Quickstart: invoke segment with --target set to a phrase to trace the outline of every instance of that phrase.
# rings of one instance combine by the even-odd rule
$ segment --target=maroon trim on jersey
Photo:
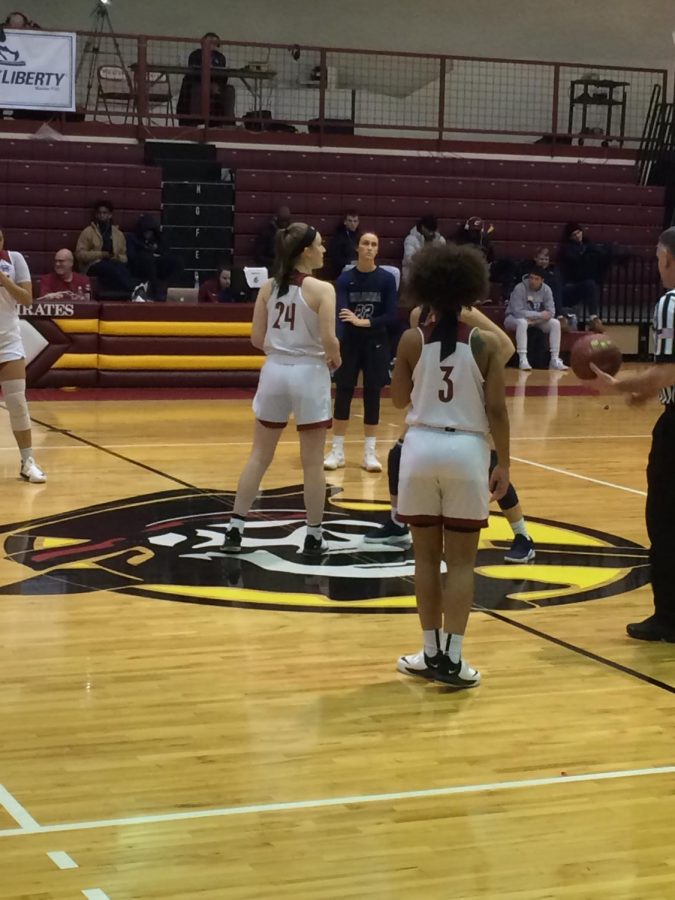
[[[488,519],[479,520],[463,519],[440,516],[424,515],[404,515],[397,511],[397,519],[405,524],[411,525],[415,527],[428,527],[442,525],[447,530],[462,532],[476,532],[488,526]]]
[[[305,279],[309,275],[294,270],[288,283],[294,286],[301,287]]]
[[[457,334],[457,341],[468,345],[470,341],[470,336],[473,328],[468,326],[460,321],[458,321]]]
[[[433,321],[426,321],[418,326],[422,333],[424,345],[430,344],[431,340],[432,334],[434,330],[436,322],[432,320]]]
[[[265,427],[273,429],[282,429],[286,427],[288,423],[286,422],[272,422],[258,419],[257,421]]]
[[[1,251],[0,252],[0,259],[10,263],[10,265],[12,261],[8,250],[3,250]]]
[[[332,417],[330,419],[312,423],[297,425],[297,432],[323,428],[329,429],[328,428],[332,427]]]

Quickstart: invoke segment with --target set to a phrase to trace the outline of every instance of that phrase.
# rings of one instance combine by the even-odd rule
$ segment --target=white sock
[[[524,353],[519,353],[519,360],[522,362],[526,362],[528,361],[527,352],[522,352]]]
[[[366,437],[364,441],[365,449],[365,453],[374,453],[376,444],[376,437]]]
[[[307,535],[312,537],[320,541],[322,537],[322,525],[311,526],[307,523]]]
[[[397,506],[392,504],[391,509],[390,515],[391,519],[395,524],[400,526],[402,523],[398,520],[397,515]]]
[[[443,641],[443,634],[442,629],[430,629],[426,630],[423,630],[424,646],[424,651],[427,656],[431,658],[435,657],[438,653],[442,651]]]
[[[22,462],[27,462],[27,460],[33,456],[33,451],[32,447],[30,448],[20,448],[21,458]]]
[[[246,520],[242,517],[232,513],[230,520],[230,529],[237,530],[240,534],[244,531]]]
[[[344,445],[345,437],[343,436],[334,435],[332,439],[332,450],[340,454],[344,454]]]
[[[456,664],[461,661],[461,652],[464,635],[456,634],[446,634],[445,649],[445,653],[449,658],[451,662]]]
[[[522,516],[519,520],[510,524],[514,536],[519,535],[523,536],[529,540],[530,536],[526,524],[525,520]]]

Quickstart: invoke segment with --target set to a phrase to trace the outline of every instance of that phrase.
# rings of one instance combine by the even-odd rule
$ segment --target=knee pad
[[[510,482],[506,494],[497,503],[502,511],[507,511],[518,505],[519,499],[516,490]],[[490,455],[490,464],[489,471],[491,474],[497,463],[497,454],[495,450],[491,450]]]
[[[3,397],[9,416],[11,427],[13,432],[19,432],[31,429],[31,423],[25,394],[26,388],[26,383],[25,379],[13,379],[2,382],[2,391]]]
[[[387,471],[390,495],[394,496],[398,496],[400,464],[403,443],[400,439],[389,452],[388,457]]]
[[[510,482],[506,494],[497,502],[502,511],[507,511],[515,507],[519,503],[519,499],[516,490]]]

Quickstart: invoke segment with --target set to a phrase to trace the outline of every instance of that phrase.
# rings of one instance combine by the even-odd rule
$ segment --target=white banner
[[[57,33],[37,31],[5,29],[5,40],[0,41],[0,108],[69,111],[75,111],[76,63],[76,35],[72,33]]]

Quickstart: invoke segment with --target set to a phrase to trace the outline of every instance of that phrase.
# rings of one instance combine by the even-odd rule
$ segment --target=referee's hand
[[[595,363],[590,362],[589,367],[595,374],[599,382],[605,387],[612,390],[618,390],[619,380],[600,369]]]

